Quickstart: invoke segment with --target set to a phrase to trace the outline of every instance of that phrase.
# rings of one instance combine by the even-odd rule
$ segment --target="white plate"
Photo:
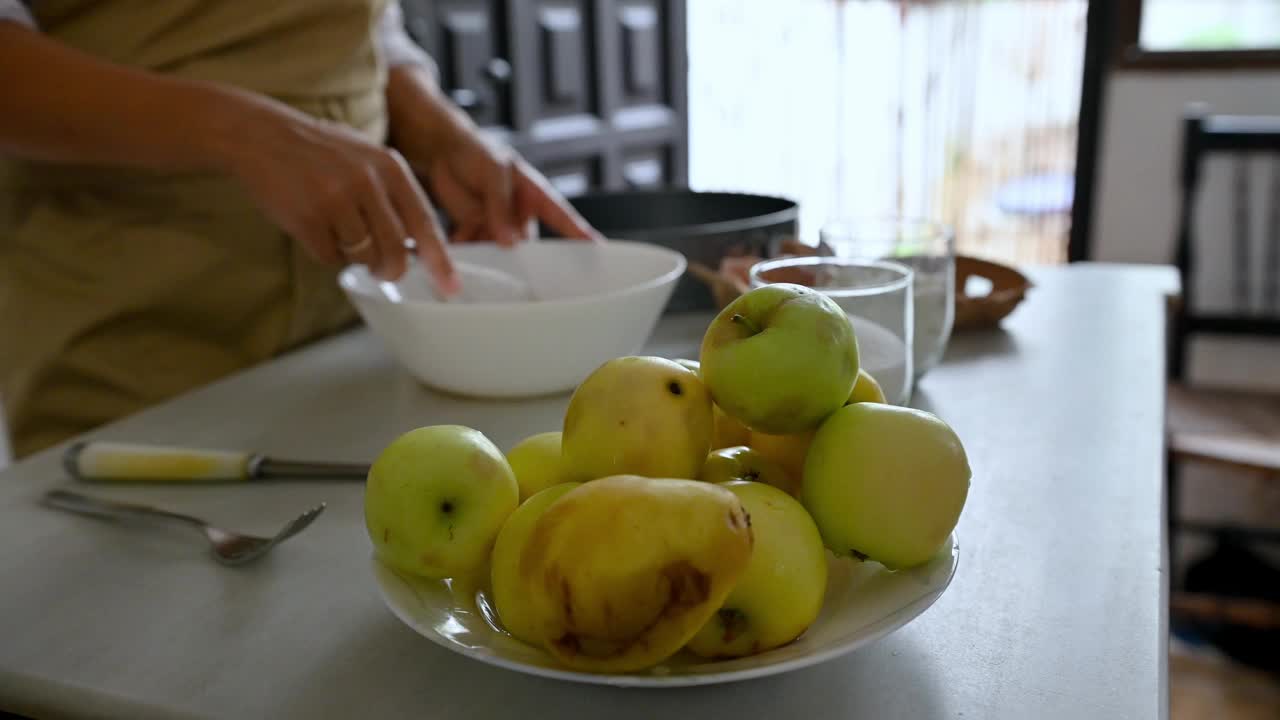
[[[793,643],[758,655],[726,661],[708,661],[683,652],[656,667],[640,673],[614,675],[594,674],[567,670],[544,651],[515,639],[501,628],[487,590],[469,591],[454,587],[449,581],[431,581],[401,575],[373,558],[374,576],[385,603],[402,622],[443,647],[483,662],[534,675],[579,682],[617,686],[658,687],[690,686],[737,681],[780,673],[820,663],[870,643],[907,624],[935,602],[949,584],[958,564],[959,548],[954,535],[929,563],[906,571],[890,572],[875,562],[860,563],[828,556],[830,570],[827,593],[821,615],[808,631]]]

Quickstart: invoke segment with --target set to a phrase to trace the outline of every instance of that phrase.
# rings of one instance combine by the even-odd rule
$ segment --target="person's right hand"
[[[444,234],[432,206],[403,158],[394,150],[372,143],[346,127],[312,118],[288,108],[260,107],[261,113],[245,126],[245,132],[228,149],[230,172],[244,185],[260,209],[281,229],[303,245],[314,259],[327,264],[357,263],[366,265],[379,278],[396,280],[405,272],[408,251],[406,240],[413,239],[420,259],[445,293],[456,292],[458,283],[444,244]]]
[[[406,239],[413,238],[427,269],[440,278],[439,288],[448,293],[453,278],[438,222],[418,183],[399,156],[337,125],[322,122],[262,95],[229,86],[140,70],[104,61],[19,24],[0,20],[0,153],[35,161],[136,168],[161,172],[214,172],[238,179],[262,212],[319,260],[332,263],[353,262],[366,264],[383,278],[401,275],[407,259]]]

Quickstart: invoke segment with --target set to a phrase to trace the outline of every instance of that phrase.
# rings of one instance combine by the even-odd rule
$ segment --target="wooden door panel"
[[[560,108],[581,111],[585,109],[587,89],[584,80],[583,58],[586,41],[581,12],[578,8],[570,7],[548,6],[540,9],[538,13],[538,28],[540,35],[542,71],[542,102],[548,111]]]
[[[510,0],[511,26],[515,69],[515,118],[518,129],[525,130],[533,137],[558,140],[599,132],[600,126],[596,86],[597,77],[592,48],[595,18],[595,4],[590,0]]]
[[[597,54],[604,77],[601,86],[607,120],[622,147],[617,175],[613,180],[623,187],[651,187],[655,185],[682,185],[687,182],[685,151],[687,124],[684,2],[680,0],[599,0],[603,20],[598,25]]]
[[[622,153],[621,174],[624,188],[629,190],[654,189],[666,186],[673,182],[672,146],[667,145],[648,148],[629,148]]]
[[[663,3],[658,0],[622,0],[616,4],[615,19],[619,41],[617,51],[620,55],[620,85],[622,105],[646,104],[668,104],[665,94],[665,64],[662,49],[662,29],[665,23]]]
[[[684,0],[401,0],[410,34],[427,49],[440,67],[442,89],[460,104],[468,106],[477,122],[511,144],[567,194],[687,183],[687,122]],[[508,79],[495,83],[495,74]]]
[[[578,158],[566,158],[542,163],[542,171],[550,183],[565,197],[572,197],[586,193],[602,186],[602,158],[598,156]]]
[[[506,57],[506,28],[503,3],[499,0],[402,0],[407,26],[411,35],[430,53],[438,66],[441,89],[481,126],[510,126],[510,66]]]

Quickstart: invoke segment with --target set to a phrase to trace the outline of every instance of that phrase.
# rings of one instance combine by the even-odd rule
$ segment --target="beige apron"
[[[333,270],[320,267],[253,208],[241,189],[226,178],[191,173],[169,174],[6,161],[0,168],[0,393],[18,457],[256,363],[351,323],[355,316],[336,286]],[[170,75],[220,82],[271,95],[307,113],[351,125],[380,143],[385,137],[384,72],[373,40],[384,0],[164,0],[40,0],[32,6],[43,33],[101,58]]]

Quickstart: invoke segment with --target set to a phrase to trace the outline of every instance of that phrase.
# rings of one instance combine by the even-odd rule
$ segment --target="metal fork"
[[[108,519],[153,518],[178,522],[195,528],[201,532],[209,542],[216,560],[226,565],[243,565],[261,557],[278,544],[302,531],[312,523],[326,507],[323,503],[297,516],[272,537],[267,538],[237,533],[216,527],[198,518],[150,506],[105,500],[62,489],[48,491],[44,496],[44,502],[53,507],[81,514]]]

